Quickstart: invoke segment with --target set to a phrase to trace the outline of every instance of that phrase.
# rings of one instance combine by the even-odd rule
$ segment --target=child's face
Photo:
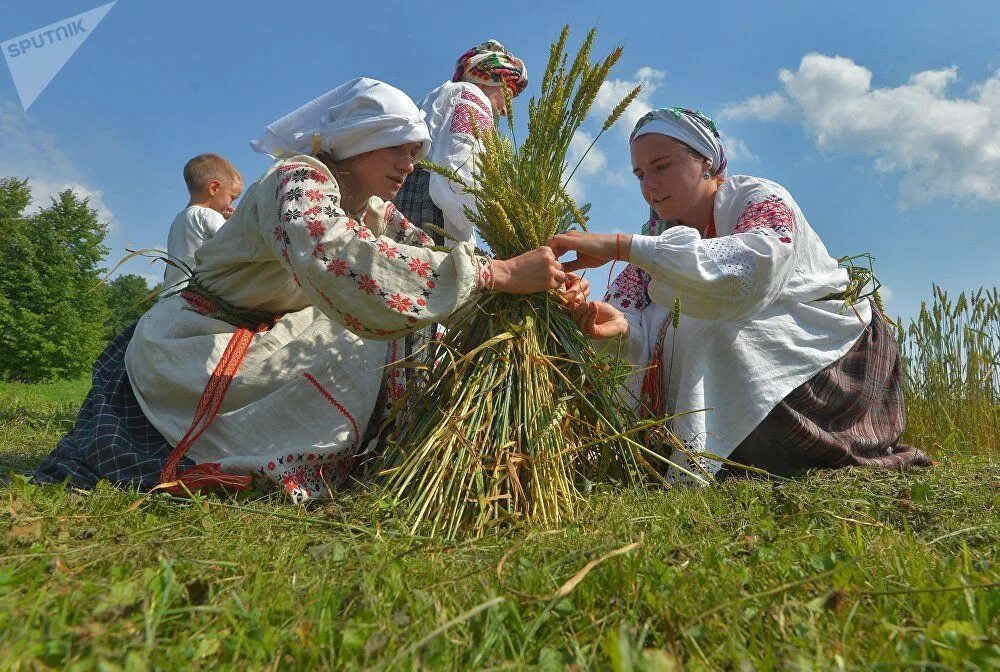
[[[241,194],[243,187],[242,181],[238,181],[228,180],[224,182],[219,180],[211,180],[208,187],[209,199],[209,207],[214,210],[221,213],[226,219],[231,215],[234,209],[233,203]]]

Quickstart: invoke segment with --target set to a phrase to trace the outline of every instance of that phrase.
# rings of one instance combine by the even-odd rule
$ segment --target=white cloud
[[[729,170],[727,174],[732,173],[734,164],[752,162],[759,162],[759,158],[752,152],[745,142],[735,137],[722,133],[721,136],[721,141],[726,153]]]
[[[722,111],[721,116],[737,119],[749,117],[765,121],[784,119],[792,109],[787,100],[782,94],[774,92],[765,96],[752,96],[744,101],[726,106]]]
[[[889,286],[882,284],[879,289],[879,294],[882,299],[883,303],[887,306],[892,302],[895,297],[895,293]]]
[[[29,209],[33,211],[49,205],[51,198],[68,188],[72,189],[82,198],[90,198],[90,206],[96,210],[100,218],[112,227],[116,227],[117,223],[113,213],[104,201],[101,190],[88,186],[70,157],[59,145],[56,139],[28,118],[14,102],[0,98],[0,176],[10,176],[30,179],[33,200]]]
[[[647,65],[638,69],[632,78],[618,79],[609,79],[602,84],[595,99],[592,111],[592,119],[601,125],[614,107],[638,85],[642,83],[643,89],[615,125],[623,134],[628,135],[639,118],[652,109],[648,98],[660,86],[666,74]],[[607,154],[596,144],[588,152],[566,188],[569,193],[578,202],[586,201],[585,184],[597,181],[605,185],[622,188],[632,185],[632,177],[630,171],[624,168],[610,168]],[[595,138],[595,134],[579,130],[571,140],[567,158],[568,170],[572,170]]]
[[[602,84],[595,99],[594,109],[606,117],[619,102],[638,85],[642,84],[642,91],[623,114],[615,125],[626,135],[630,134],[636,122],[645,114],[653,109],[649,97],[659,88],[666,76],[666,72],[647,66],[638,69],[631,79],[609,79]]]
[[[949,96],[948,90],[958,79],[957,66],[914,73],[905,84],[895,87],[872,88],[872,71],[848,58],[812,53],[803,57],[796,72],[784,69],[778,74],[783,91],[752,97],[725,107],[722,116],[734,119],[752,118],[767,121],[800,122],[821,149],[872,156],[876,171],[901,174],[900,204],[911,206],[942,197],[971,198],[1000,203],[1000,113],[1000,71],[968,88],[966,96]]]

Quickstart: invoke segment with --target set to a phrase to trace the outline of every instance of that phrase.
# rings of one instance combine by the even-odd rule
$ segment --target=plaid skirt
[[[897,444],[905,427],[905,408],[903,394],[901,364],[893,334],[879,311],[873,310],[872,321],[855,344],[846,354],[785,397],[735,450],[728,459],[744,465],[757,467],[778,475],[793,475],[811,468],[856,466],[899,469],[932,464],[927,455],[912,446]]]
[[[393,202],[399,210],[409,221],[418,226],[429,223],[439,228],[444,229],[444,219],[442,210],[436,206],[429,195],[431,172],[422,168],[416,168],[406,179]],[[425,362],[429,360],[429,346],[436,339],[439,329],[436,323],[408,335],[401,339],[401,349],[394,345],[391,357],[393,361],[418,361]],[[446,244],[444,237],[436,231],[426,230],[437,246]],[[400,370],[398,376],[404,385],[412,375],[404,370]]]
[[[148,489],[158,484],[161,470],[174,447],[150,424],[138,404],[126,371],[125,352],[135,330],[134,323],[112,340],[96,361],[93,372],[92,386],[79,412],[73,428],[59,440],[56,447],[30,475],[35,482],[45,484],[68,482],[77,487],[91,488],[100,480],[105,479],[116,485]],[[186,457],[180,464],[181,469],[195,465]]]
[[[419,227],[423,224],[428,223],[440,228],[444,229],[444,219],[442,210],[435,205],[429,194],[431,173],[427,170],[422,168],[416,168],[406,179],[403,185],[393,201],[398,210],[411,222]],[[432,237],[437,245],[444,244],[443,236],[434,231],[426,231]]]

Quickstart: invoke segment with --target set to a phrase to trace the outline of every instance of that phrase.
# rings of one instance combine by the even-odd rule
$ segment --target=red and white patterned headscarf
[[[528,82],[526,66],[523,61],[510,54],[501,43],[492,39],[469,50],[458,59],[452,81],[456,82],[463,81],[490,86],[505,86],[513,99],[526,88]]]

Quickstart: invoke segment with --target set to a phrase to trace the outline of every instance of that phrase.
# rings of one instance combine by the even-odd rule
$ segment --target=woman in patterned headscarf
[[[472,184],[474,154],[482,149],[474,136],[474,128],[485,129],[494,126],[497,117],[505,114],[506,99],[513,99],[527,87],[527,71],[523,61],[510,54],[504,46],[495,40],[489,40],[464,53],[458,60],[452,78],[426,95],[419,105],[424,112],[432,140],[429,161],[453,170],[467,184]],[[465,208],[475,209],[474,199],[457,184],[435,173],[418,168],[409,177],[394,202],[411,221],[432,224],[445,230],[450,237],[459,242],[475,240],[473,226],[464,213]]]
[[[787,190],[770,180],[742,175],[727,176],[726,154],[714,123],[701,113],[680,107],[651,111],[638,122],[630,138],[633,171],[653,215],[640,235],[563,234],[548,241],[557,256],[574,249],[578,259],[565,264],[566,270],[596,266],[615,259],[629,262],[602,302],[585,303],[574,315],[581,329],[614,352],[619,346],[640,371],[630,385],[640,409],[650,414],[683,413],[673,421],[673,431],[688,449],[673,459],[704,478],[692,479],[671,468],[667,475],[674,480],[708,480],[722,469],[720,458],[786,475],[812,467],[867,466],[897,468],[930,463],[921,451],[898,444],[905,422],[899,360],[893,336],[879,310],[865,298],[849,306],[844,297],[849,275],[829,253]]]
[[[419,105],[424,112],[432,141],[428,161],[452,170],[467,184],[472,184],[474,155],[483,149],[475,137],[475,130],[493,127],[498,116],[506,114],[506,100],[518,96],[527,87],[527,71],[524,62],[510,54],[502,44],[492,39],[467,51],[459,57],[453,77],[426,95]],[[476,243],[474,227],[465,213],[466,207],[475,212],[475,200],[462,186],[437,173],[418,167],[407,179],[394,202],[403,214],[413,222],[432,225],[444,231],[449,239],[428,227],[436,243],[450,245],[465,242]],[[439,326],[433,325],[427,329],[413,334],[403,342],[404,356],[409,358],[421,350],[425,340],[438,336]]]

